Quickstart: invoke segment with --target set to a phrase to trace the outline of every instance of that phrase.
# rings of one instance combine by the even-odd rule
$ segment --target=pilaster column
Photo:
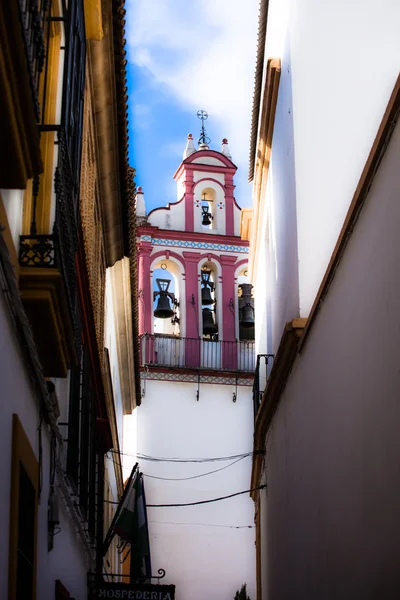
[[[199,317],[201,309],[201,305],[199,305],[198,282],[198,264],[202,254],[195,252],[183,252],[183,256],[185,260],[186,290],[186,336],[185,361],[186,366],[191,366],[196,367],[200,366],[200,340],[202,333],[199,328]]]
[[[221,255],[220,258],[222,266],[222,304],[223,326],[221,340],[222,338],[222,367],[229,370],[236,369],[238,363],[237,359],[236,328],[235,329],[237,299],[235,296],[235,264],[237,261],[237,257],[229,255]]]
[[[185,172],[185,179],[184,183],[185,189],[185,232],[194,232],[194,180],[193,171],[186,169]]]
[[[226,230],[226,235],[232,236],[235,234],[234,227],[234,191],[235,187],[233,183],[233,175],[229,174],[225,174],[225,206]]]
[[[139,316],[139,335],[148,334],[152,334],[152,309],[153,305],[151,285],[151,277],[150,270],[152,246],[150,242],[140,242],[138,246],[138,288],[139,304],[138,308]]]

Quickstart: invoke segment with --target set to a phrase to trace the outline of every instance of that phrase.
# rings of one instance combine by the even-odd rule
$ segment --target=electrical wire
[[[266,484],[250,489],[235,493],[229,495],[207,500],[200,501],[187,503],[171,504],[156,504],[154,505],[150,504],[146,504],[147,508],[154,508],[177,507],[182,507],[198,505],[217,502],[220,501],[248,493],[266,488]]]
[[[228,528],[239,529],[251,529],[255,527],[254,525],[249,525],[235,526],[231,525],[209,524],[202,523],[182,522],[176,522],[156,521],[150,520],[147,522],[152,523],[158,524],[179,525],[201,526],[208,527]]]
[[[119,452],[114,450],[110,450],[109,452],[115,454],[137,458],[143,460],[158,462],[188,463],[192,463],[215,462],[229,460],[234,460],[238,458],[244,458],[248,456],[258,455],[263,453],[263,450],[251,451],[245,453],[232,455],[228,456],[219,457],[201,458],[182,458],[172,457],[168,458],[164,457],[156,457],[144,454],[139,453],[135,454],[131,454],[123,452]]]
[[[266,484],[250,489],[224,496],[212,499],[193,502],[188,503],[170,504],[160,504],[154,505],[150,504],[146,504],[146,508],[156,508],[163,507],[161,508],[172,507],[182,507],[199,505],[203,504],[212,503],[220,501],[248,493],[266,488]],[[119,502],[111,501],[104,500],[105,503],[114,504],[119,504]]]
[[[195,479],[210,475],[219,472],[232,466],[238,462],[244,459],[246,457],[241,457],[233,462],[218,469],[209,472],[196,475],[182,478],[174,478],[160,477],[147,474],[143,473],[144,476],[150,478],[159,480],[172,481],[182,481]]]
[[[212,471],[192,476],[180,478],[175,478],[161,477],[143,473],[145,477],[158,480],[171,481],[183,481],[195,479],[210,475],[211,474],[219,472],[232,466],[247,457],[243,456],[236,460],[231,463],[220,468]],[[108,457],[113,463],[120,467],[122,467],[121,463],[112,459],[111,457]]]

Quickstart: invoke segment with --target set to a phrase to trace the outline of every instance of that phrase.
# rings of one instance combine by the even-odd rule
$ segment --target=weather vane
[[[197,116],[202,122],[200,137],[198,141],[199,144],[204,144],[208,146],[211,140],[208,136],[207,138],[204,122],[208,117],[208,113],[204,110],[200,110],[197,112]]]

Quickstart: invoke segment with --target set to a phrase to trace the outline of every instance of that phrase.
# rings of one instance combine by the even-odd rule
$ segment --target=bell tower
[[[192,134],[188,135],[182,161],[174,176],[177,186],[177,202],[153,210],[147,216],[142,188],[138,188],[137,198],[139,265],[139,327],[141,335],[167,334],[192,339],[203,339],[216,342],[240,342],[241,333],[242,305],[246,307],[247,340],[251,338],[254,319],[250,319],[249,303],[254,309],[251,294],[245,306],[239,299],[242,284],[246,284],[248,243],[240,239],[240,209],[234,197],[234,178],[237,168],[232,161],[227,139],[223,138],[220,152],[212,149],[204,124],[208,116],[205,111],[198,111],[202,126],[197,149]],[[223,351],[220,367],[235,369],[238,363],[230,349],[228,358]],[[159,281],[170,276],[169,293],[159,289]],[[185,360],[192,361],[192,352],[188,353]],[[169,319],[168,323],[161,323],[160,318]],[[150,310],[155,298],[158,303]]]
[[[201,130],[197,145],[189,133],[182,160],[174,176],[177,188],[177,201],[147,213],[142,188],[138,188],[136,199],[137,224],[140,355],[143,400],[138,410],[138,446],[141,453],[151,456],[229,456],[248,452],[252,448],[253,420],[252,384],[255,363],[254,348],[254,306],[251,286],[247,279],[248,242],[240,238],[240,208],[234,196],[234,177],[237,170],[225,137],[219,150],[212,149],[205,127],[207,112],[199,111]],[[201,528],[187,524],[176,545],[176,532],[167,531],[161,521],[171,521],[171,515],[160,509],[150,531],[153,571],[163,567],[171,576],[171,581],[181,588],[181,597],[189,597],[194,600],[225,595],[232,582],[232,572],[238,579],[232,593],[246,580],[250,589],[254,574],[248,567],[254,558],[254,537],[251,527],[232,537],[228,533],[232,524],[253,523],[253,506],[251,498],[232,499],[223,509],[191,507],[190,515],[174,513],[174,520],[211,524],[218,513],[219,524],[228,525],[227,529],[211,528],[207,537],[199,535]],[[223,477],[191,479],[187,487],[176,467],[163,462],[162,481],[156,478],[161,474],[152,464],[146,465],[146,472],[153,476],[145,483],[148,504],[170,497],[179,502],[219,497],[249,488],[251,461],[242,461]],[[199,555],[203,567],[199,573]],[[210,574],[205,579],[200,572]]]

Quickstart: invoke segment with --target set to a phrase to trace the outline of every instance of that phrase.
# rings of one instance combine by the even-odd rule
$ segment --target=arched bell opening
[[[215,191],[211,188],[204,188],[201,193],[201,208],[202,212],[201,217],[202,221],[202,229],[216,229],[216,223],[214,223],[216,217],[215,208],[216,200],[216,196]]]
[[[161,259],[152,273],[153,301],[153,334],[180,336],[180,325],[181,321],[180,310],[180,295],[179,284],[180,282],[179,273],[173,272],[177,269],[172,269],[169,261]]]
[[[218,329],[217,306],[217,271],[215,267],[212,263],[207,262],[202,265],[200,272],[201,301],[202,313],[202,336],[204,340],[214,341],[218,341]]]
[[[254,341],[255,337],[255,314],[254,301],[253,286],[249,281],[247,275],[247,265],[239,272],[237,281],[238,299],[237,305],[238,307],[238,332],[240,341]]]

